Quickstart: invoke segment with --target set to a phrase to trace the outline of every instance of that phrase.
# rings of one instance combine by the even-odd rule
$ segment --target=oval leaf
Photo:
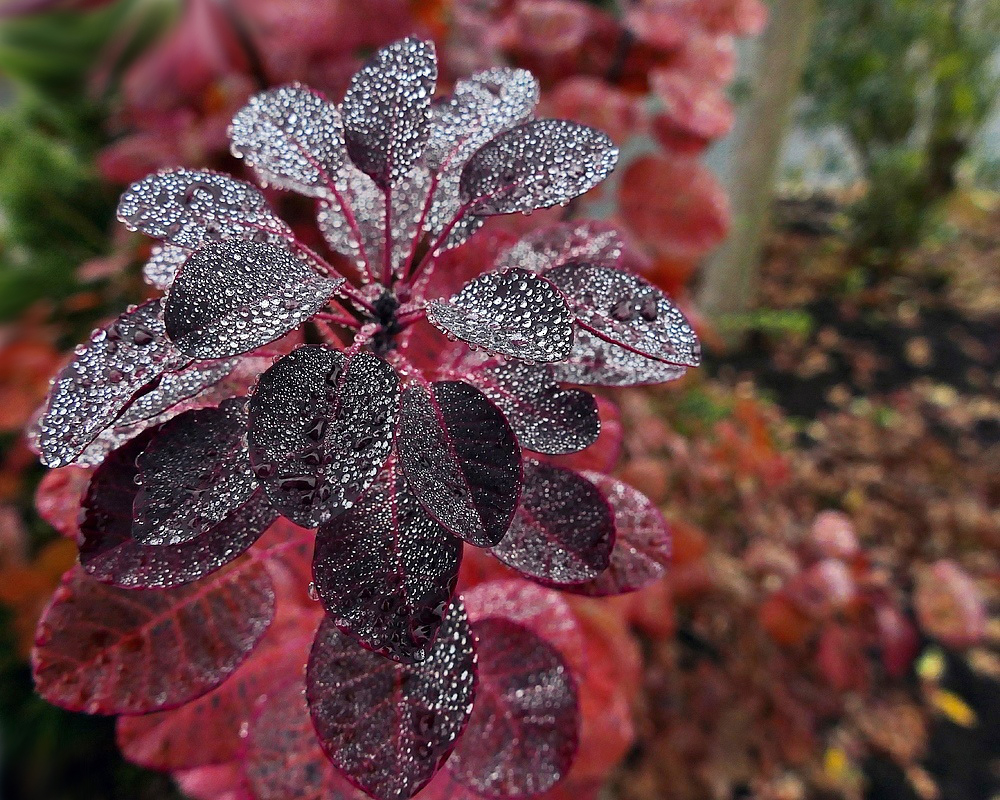
[[[153,174],[129,186],[122,196],[117,211],[118,219],[131,230],[136,230],[166,243],[193,250],[208,242],[234,238],[277,244],[294,237],[289,227],[272,212],[260,190],[250,184],[223,174],[202,170],[177,169]]]
[[[323,620],[307,665],[307,702],[321,745],[338,770],[354,784],[378,800],[404,800],[414,795],[430,780],[451,751],[472,710],[475,681],[475,656],[472,637],[461,601],[454,600],[434,645],[425,661],[410,665],[395,663],[363,649],[339,631],[330,618]]]
[[[366,800],[366,795],[356,789],[337,773],[321,748],[309,714],[302,680],[300,676],[273,692],[261,702],[251,723],[241,764],[244,779],[255,800]]]
[[[149,769],[174,770],[229,762],[240,756],[243,749],[245,732],[256,710],[258,700],[273,689],[276,683],[301,672],[310,640],[301,637],[292,643],[275,624],[251,655],[230,678],[208,693],[175,709],[136,716],[121,716],[117,723],[117,741],[124,755],[131,761]],[[302,686],[300,677],[299,694],[301,699]],[[300,700],[305,717],[304,700]]]
[[[246,502],[257,488],[243,440],[247,422],[246,402],[243,398],[225,401],[220,407],[189,411],[165,423],[155,434],[137,459],[136,484],[140,487],[133,504],[132,538],[142,545],[177,545],[191,540],[215,526]]]
[[[608,567],[615,538],[614,518],[608,503],[594,485],[573,471],[545,463],[530,461],[525,464],[523,490],[518,508],[507,535],[492,551],[502,561],[525,575],[548,583],[561,584],[579,583],[595,578]]]
[[[557,455],[572,453],[584,449],[597,440],[600,433],[600,422],[596,399],[588,392],[576,389],[563,389],[551,378],[551,367],[518,363],[488,365],[474,372],[472,378],[501,410],[515,432],[521,445],[527,449],[544,454]]]
[[[595,385],[616,387],[649,385],[663,383],[680,378],[687,372],[687,368],[651,359],[605,340],[582,328],[575,328],[573,349],[566,360],[551,365],[553,377],[557,380],[580,385]]]
[[[262,637],[274,615],[275,597],[264,563],[248,559],[206,578],[196,586],[139,592],[107,586],[87,576],[79,566],[67,572],[40,621],[31,658],[36,690],[48,701],[65,709],[108,714],[134,714],[161,710],[188,702],[217,686],[239,666]]]
[[[634,274],[594,264],[572,263],[547,271],[545,276],[563,291],[579,323],[596,335],[637,354],[679,366],[698,366],[701,359],[700,345],[694,331],[680,310],[658,289]]]
[[[500,257],[494,267],[499,269],[517,267],[539,274],[568,263],[582,261],[609,267],[616,267],[620,264],[624,247],[621,235],[616,228],[606,223],[595,221],[562,223],[537,229],[522,238]]]
[[[622,481],[600,473],[587,471],[582,474],[598,488],[613,509],[616,538],[608,569],[590,581],[565,587],[567,591],[592,596],[616,595],[639,590],[663,577],[669,565],[671,551],[669,529],[662,514],[651,501],[640,492]]]
[[[340,629],[359,638],[364,646],[399,661],[419,661],[425,658],[441,624],[456,586],[463,544],[426,513],[408,487],[405,477],[392,456],[376,480],[355,507],[321,526],[317,534],[312,576],[321,601]]]
[[[471,281],[449,300],[429,301],[427,308],[427,319],[445,333],[488,351],[530,361],[547,362],[562,360],[570,354],[573,340],[572,315],[560,293],[546,280],[519,269],[512,269],[505,272],[489,272]]]
[[[277,518],[277,512],[270,508],[262,491],[258,490],[243,504],[195,539],[175,546],[144,546],[132,538],[133,503],[138,490],[136,461],[156,432],[152,430],[142,434],[111,453],[94,473],[83,500],[80,525],[80,561],[87,573],[102,582],[135,589],[165,589],[191,582],[219,569],[247,550]]]
[[[474,215],[489,215],[525,212],[566,203],[589,190],[608,176],[617,162],[618,150],[604,133],[576,123],[551,118],[529,122],[510,129],[480,148],[465,165],[460,180],[461,198]]]
[[[431,393],[417,385],[404,392],[401,424],[397,439],[400,459],[410,487],[429,514],[447,529],[477,546],[486,547],[498,542],[507,530],[517,504],[521,478],[520,450],[513,432],[500,411],[478,390],[462,381],[432,383]]]
[[[472,628],[477,640],[478,676],[476,699],[467,729],[448,762],[448,770],[456,779],[487,797],[515,797],[536,795],[549,790],[568,772],[576,752],[578,741],[578,707],[576,687],[568,666],[556,650],[528,629],[503,618],[488,618],[475,623]]]
[[[244,353],[274,341],[318,312],[344,283],[344,278],[325,278],[283,247],[239,240],[232,240],[207,246],[197,251],[190,257],[173,285],[165,307],[166,330],[173,342],[183,351],[199,358],[222,358]]]
[[[322,346],[306,346],[281,359],[261,375],[249,405],[249,433],[250,457],[253,470],[278,510],[303,527],[313,528],[354,505],[378,474],[390,451],[399,411],[399,380],[394,370],[382,360],[364,351],[348,359],[340,352]]]
[[[437,66],[433,43],[407,38],[380,49],[353,78],[342,105],[344,135],[347,151],[353,163],[384,189],[408,171],[422,154],[428,134],[430,102],[437,76]]]
[[[49,467],[63,466],[74,461],[99,434],[116,420],[137,393],[165,372],[183,367],[190,359],[178,350],[165,334],[160,302],[155,300],[129,310],[109,325],[94,332],[89,342],[77,348],[74,359],[55,377],[46,406],[35,432],[42,462]]]
[[[264,183],[318,197],[329,195],[335,177],[343,165],[346,157],[340,114],[334,105],[309,88],[297,84],[273,89],[255,95],[235,116],[229,130],[232,154],[247,161]]]

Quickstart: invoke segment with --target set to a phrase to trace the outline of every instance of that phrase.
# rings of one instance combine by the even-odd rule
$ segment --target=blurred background
[[[621,710],[592,764],[593,796],[617,800],[825,799],[986,800],[1000,797],[1000,152],[1000,0],[74,0],[0,0],[0,796],[6,800],[175,800],[184,796],[168,777],[127,763],[116,746],[113,720],[64,713],[33,696],[27,659],[37,616],[74,557],[75,498],[87,474],[74,466],[44,474],[21,434],[71,347],[93,327],[149,293],[139,274],[151,244],[114,223],[114,207],[123,186],[162,166],[243,169],[228,153],[225,125],[251,94],[267,86],[300,80],[339,99],[354,71],[376,47],[412,32],[436,41],[444,86],[479,69],[505,63],[533,70],[542,83],[542,111],[606,129],[624,153],[613,180],[566,208],[493,222],[454,258],[485,259],[477,249],[567,216],[606,218],[622,227],[634,267],[673,295],[696,323],[709,351],[706,367],[665,388],[616,392],[604,425],[620,432],[612,452],[593,454],[588,466],[613,471],[660,503],[673,527],[674,564],[663,584],[601,605],[591,622],[618,662],[607,705]],[[285,195],[273,199],[304,239],[315,238],[308,207]],[[200,785],[191,797],[224,799]]]

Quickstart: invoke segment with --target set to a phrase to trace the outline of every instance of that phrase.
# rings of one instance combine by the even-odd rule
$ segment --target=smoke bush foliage
[[[118,210],[123,223],[160,241],[144,274],[165,296],[132,308],[92,336],[56,378],[33,437],[46,466],[93,465],[80,514],[80,566],[68,572],[39,625],[32,664],[39,693],[64,708],[124,716],[118,732],[133,759],[162,769],[229,764],[244,792],[256,798],[368,795],[386,800],[412,797],[447,763],[447,771],[428,791],[442,797],[523,796],[545,792],[567,774],[578,740],[578,679],[554,589],[595,596],[634,591],[661,576],[669,544],[663,518],[640,493],[602,474],[577,472],[551,460],[590,447],[601,433],[596,399],[579,385],[627,386],[669,381],[700,362],[699,344],[685,318],[663,293],[620,267],[621,244],[614,232],[594,224],[562,224],[530,234],[450,297],[432,296],[439,257],[472,237],[487,217],[565,204],[608,176],[618,152],[604,134],[573,122],[533,118],[538,84],[524,70],[492,69],[459,82],[451,97],[434,98],[437,64],[432,44],[409,38],[381,49],[354,78],[340,106],[299,85],[259,93],[233,118],[232,151],[251,165],[263,184],[315,198],[322,235],[339,257],[327,261],[275,216],[259,188],[219,173],[178,169],[150,175],[124,192]],[[544,588],[522,609],[520,581],[489,583],[456,595],[464,546],[480,547]]]

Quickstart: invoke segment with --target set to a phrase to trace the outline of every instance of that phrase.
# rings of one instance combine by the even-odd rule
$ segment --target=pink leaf
[[[67,709],[109,714],[145,713],[173,707],[199,697],[230,676],[259,642],[274,615],[274,590],[263,563],[247,559],[204,579],[195,586],[139,592],[107,586],[87,576],[80,567],[68,571],[39,623],[31,662],[37,691],[49,702]]]
[[[261,643],[232,676],[207,694],[175,709],[137,716],[121,716],[117,723],[117,740],[123,753],[129,760],[151,769],[174,770],[228,762],[239,757],[244,744],[243,738],[258,701],[277,684],[301,673],[308,652],[309,638],[303,635],[291,641],[276,625],[271,627]]]
[[[495,265],[496,269],[519,268],[539,274],[571,262],[584,261],[588,263],[614,268],[620,266],[624,245],[620,234],[614,226],[596,221],[585,221],[559,224],[540,228],[522,238],[500,256]]]
[[[316,637],[307,668],[307,699],[312,719],[324,750],[336,766],[350,781],[378,800],[406,800],[426,785],[449,754],[471,713],[475,681],[475,659],[473,640],[462,603],[456,599],[426,660],[412,665],[394,663],[360,647],[339,631],[330,618],[325,619]]]
[[[73,465],[69,465],[48,471],[42,478],[36,491],[35,504],[40,516],[64,536],[75,539],[79,534],[78,513],[92,475],[93,469]]]
[[[320,746],[306,703],[303,681],[301,675],[276,689],[260,702],[250,726],[241,762],[243,776],[255,800],[364,800],[365,796],[336,772]]]
[[[484,795],[494,797],[512,797],[538,794],[551,788],[569,771],[578,743],[578,712],[576,687],[567,665],[555,649],[525,627],[502,618],[494,617],[477,621],[472,628],[477,638],[479,684],[467,730],[448,763],[448,769],[458,780]]]

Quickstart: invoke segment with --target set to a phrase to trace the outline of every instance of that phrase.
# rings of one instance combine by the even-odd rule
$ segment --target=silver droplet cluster
[[[139,488],[133,504],[132,538],[142,545],[177,545],[191,540],[207,531],[245,503],[258,487],[250,468],[243,439],[247,422],[245,399],[224,401],[219,407],[195,411],[167,423],[135,462],[139,470],[134,481]]]
[[[200,358],[220,358],[234,356],[265,345],[314,315],[344,283],[344,278],[327,278],[316,272],[311,266],[282,247],[240,240],[230,240],[199,249],[187,262],[168,296],[165,312],[167,330],[172,340],[185,352]]]
[[[634,274],[590,263],[578,262],[567,264],[548,271],[544,275],[563,292],[580,322],[609,339],[645,356],[681,366],[698,366],[701,357],[699,342],[691,326],[680,310],[660,291]]]
[[[166,337],[160,301],[155,300],[131,309],[104,328],[95,330],[87,343],[77,347],[74,358],[54,379],[48,400],[34,435],[45,465],[55,467],[72,463],[99,433],[114,422],[137,392],[164,372],[181,368],[191,360]]]
[[[608,176],[617,162],[618,150],[604,133],[575,123],[552,119],[541,119],[516,126],[492,140],[473,155],[463,169],[460,181],[460,191],[463,202],[471,204],[471,213],[481,215],[505,214],[530,211],[568,202],[596,185]]]
[[[428,304],[428,319],[445,333],[488,351],[529,361],[546,362],[562,360],[568,356],[572,346],[572,315],[560,293],[547,281],[520,269],[512,269],[505,272],[491,272],[474,279],[448,301],[433,301]]]

